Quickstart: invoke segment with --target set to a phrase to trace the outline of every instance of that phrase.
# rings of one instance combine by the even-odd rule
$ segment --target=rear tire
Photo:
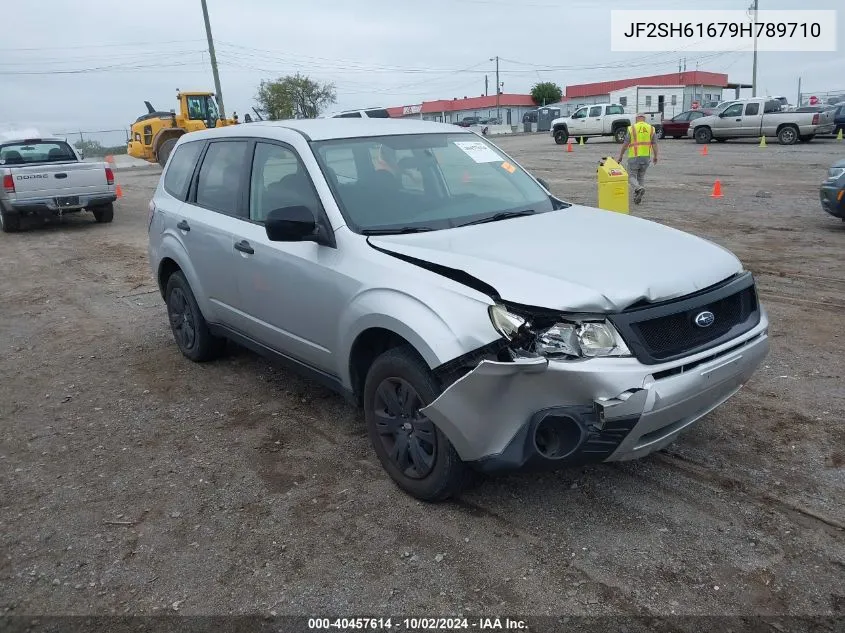
[[[95,219],[97,223],[108,223],[112,222],[114,215],[114,207],[112,202],[107,205],[93,209],[93,214]]]
[[[566,144],[569,138],[569,135],[566,129],[559,130],[555,130],[554,135],[554,139],[556,144],[561,145]]]
[[[219,357],[225,349],[226,340],[212,335],[195,299],[194,295],[186,279],[181,271],[175,271],[168,279],[166,286],[165,296],[169,321],[176,343],[183,355],[195,362],[205,362]]]
[[[158,162],[161,167],[164,168],[167,162],[167,160],[178,140],[177,138],[172,138],[164,141],[159,148],[158,153]]]
[[[418,410],[433,402],[442,392],[432,373],[414,350],[408,345],[391,349],[377,357],[367,372],[363,393],[364,410],[369,437],[382,466],[401,489],[418,499],[429,502],[441,501],[458,494],[472,482],[472,471],[460,458],[446,436]]]
[[[662,140],[666,138],[666,136],[665,131],[663,127],[658,127],[657,130],[657,137]],[[676,138],[678,137],[674,137],[672,138]]]
[[[5,233],[14,233],[20,231],[20,215],[13,213],[8,213],[0,211],[0,229]]]
[[[694,133],[694,137],[697,144],[706,144],[710,142],[713,137],[711,129],[708,127],[700,127],[695,129]]]
[[[778,132],[777,137],[780,144],[785,145],[792,145],[799,139],[799,133],[797,128],[791,125],[786,125]]]

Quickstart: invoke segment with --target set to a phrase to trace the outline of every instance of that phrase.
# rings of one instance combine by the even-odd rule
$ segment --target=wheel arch
[[[183,246],[173,237],[165,234],[158,250],[158,259],[155,269],[156,279],[162,298],[166,300],[165,296],[167,280],[174,272],[182,272],[194,295],[199,307],[207,321],[214,322],[215,312],[205,293],[201,282]]]
[[[481,307],[482,316],[460,321],[460,327],[452,327],[453,315],[446,321],[438,310],[408,294],[384,289],[372,289],[356,298],[339,322],[338,373],[343,385],[357,394],[361,387],[369,365],[381,353],[398,345],[406,344],[413,348],[428,367],[433,369],[472,350],[494,341],[498,335]]]

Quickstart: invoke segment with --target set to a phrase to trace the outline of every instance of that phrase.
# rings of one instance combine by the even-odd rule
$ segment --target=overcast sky
[[[565,85],[677,71],[679,57],[687,57],[687,68],[729,73],[731,81],[751,82],[751,53],[713,52],[611,53],[609,32],[610,9],[677,9],[691,6],[680,0],[441,0],[305,0],[207,0],[227,111],[249,112],[259,81],[297,72],[335,84],[338,100],[333,109],[414,104],[431,99],[483,95],[487,72],[493,93],[495,65],[489,59],[498,54],[504,92],[526,92],[540,79]],[[45,133],[126,128],[144,111],[144,99],[161,109],[175,108],[175,89],[214,89],[199,0],[26,0],[3,12],[0,42],[0,127],[33,126]],[[806,91],[845,89],[844,10],[839,10],[837,53],[760,53],[758,92],[796,99],[799,74]],[[836,9],[840,0],[760,0],[761,9]],[[708,0],[695,8],[745,9],[751,0]]]

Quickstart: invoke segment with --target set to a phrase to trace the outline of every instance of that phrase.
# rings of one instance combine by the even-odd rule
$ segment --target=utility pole
[[[497,56],[494,58],[490,58],[490,62],[491,61],[495,60],[496,64],[496,100],[497,118],[497,122],[500,118],[500,91],[499,68],[499,57]]]
[[[220,119],[225,119],[225,114],[224,105],[221,86],[220,83],[217,63],[213,41],[207,7],[206,0],[200,0],[202,8],[207,38],[210,57],[214,80]]]
[[[753,21],[752,25],[753,33],[753,59],[752,82],[752,97],[757,97],[757,59],[758,55],[757,50],[757,31],[756,26],[758,15],[758,0],[753,0],[752,6],[750,8],[753,12]]]
[[[798,82],[798,88],[797,99],[796,103],[797,107],[801,107],[801,78],[799,75]]]
[[[488,96],[489,94],[488,81],[488,77],[485,73],[485,96]]]

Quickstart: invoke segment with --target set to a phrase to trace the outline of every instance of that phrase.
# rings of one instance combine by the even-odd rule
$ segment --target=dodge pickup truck
[[[618,143],[623,143],[627,128],[635,121],[635,114],[626,114],[623,105],[606,103],[584,106],[577,109],[571,116],[558,118],[552,121],[551,128],[551,134],[557,144],[566,144],[570,137],[613,136]],[[648,113],[647,122],[659,128],[662,121],[661,113]]]
[[[712,140],[723,141],[735,138],[776,137],[782,145],[791,145],[797,141],[809,142],[818,134],[832,133],[834,126],[834,120],[831,111],[821,112],[808,112],[782,111],[782,104],[779,100],[770,98],[750,98],[736,101],[720,112],[712,115],[700,118],[691,123],[687,135],[693,138],[700,144],[708,143]]]
[[[88,210],[92,212],[97,222],[111,222],[113,218],[113,203],[116,199],[114,174],[106,162],[83,162],[81,155],[64,140],[56,138],[26,138],[16,139],[8,137],[0,140],[0,175],[3,185],[0,191],[0,229],[8,234],[20,230],[22,218],[28,216],[60,216],[64,214]]]

